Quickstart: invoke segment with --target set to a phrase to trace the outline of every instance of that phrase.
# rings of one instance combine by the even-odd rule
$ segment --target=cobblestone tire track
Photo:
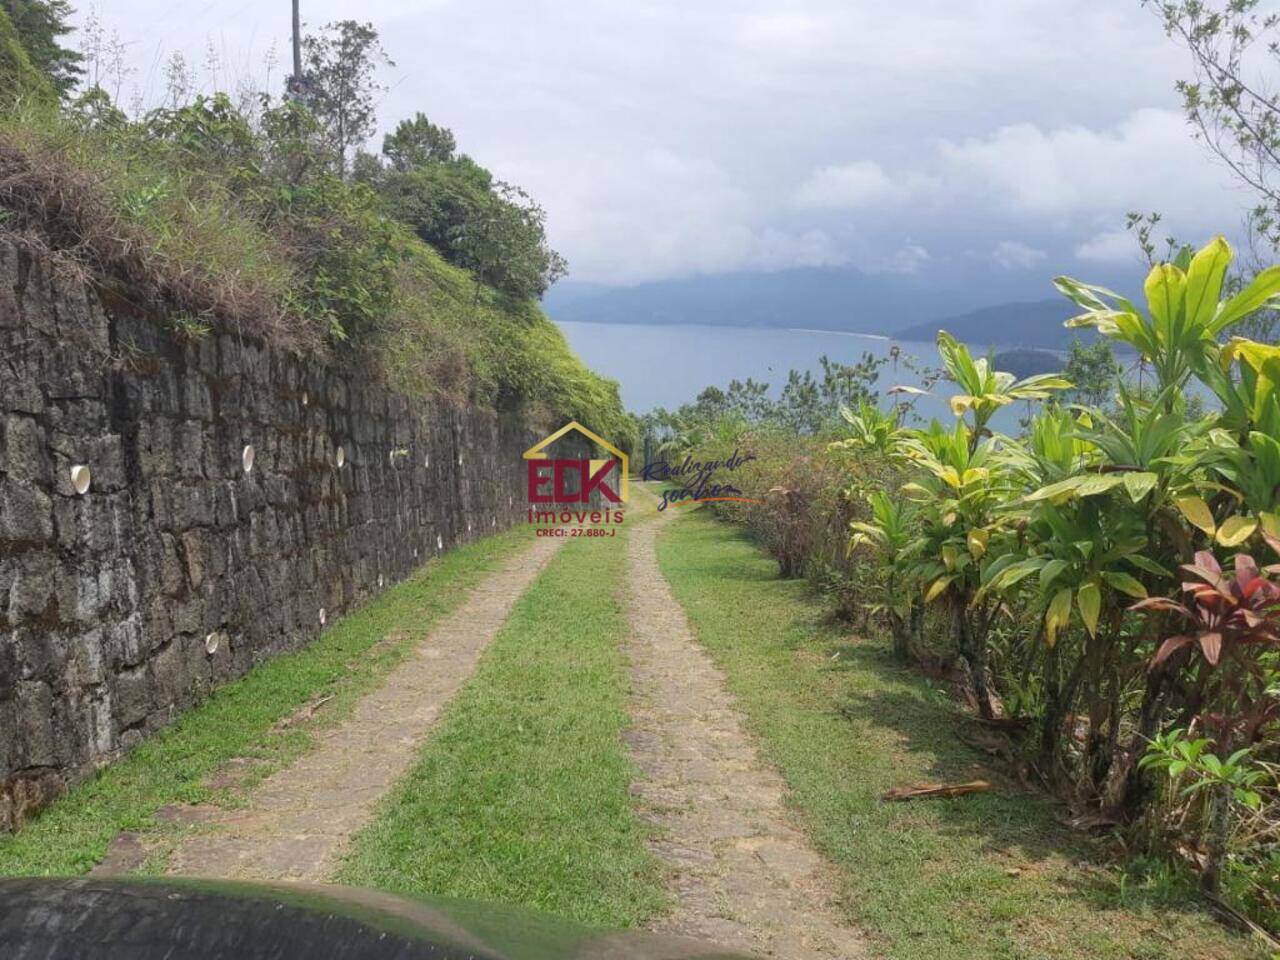
[[[629,537],[631,636],[628,647],[634,696],[633,724],[626,735],[642,777],[631,787],[658,831],[651,848],[671,869],[675,906],[650,926],[655,930],[708,939],[730,948],[792,960],[827,960],[868,955],[864,937],[842,921],[833,902],[836,885],[833,868],[813,849],[784,808],[785,780],[760,760],[718,669],[694,640],[687,621],[658,565],[655,542],[663,522],[636,524]]]
[[[359,700],[350,719],[320,734],[314,748],[258,785],[245,809],[219,814],[180,843],[169,861],[170,874],[236,879],[323,881],[333,872],[349,838],[370,820],[375,802],[411,767],[420,744],[446,704],[472,674],[486,645],[494,638],[516,602],[565,541],[554,538],[541,538],[477,585],[465,603],[436,626],[407,660],[394,669],[380,687]]]

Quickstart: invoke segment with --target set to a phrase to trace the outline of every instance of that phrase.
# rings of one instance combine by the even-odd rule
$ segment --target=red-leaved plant
[[[1234,576],[1226,575],[1211,551],[1197,551],[1194,562],[1180,568],[1190,578],[1182,583],[1182,591],[1188,595],[1186,602],[1158,597],[1143,599],[1128,609],[1172,611],[1191,625],[1190,631],[1165,638],[1150,662],[1151,669],[1175,665],[1177,655],[1188,649],[1199,653],[1205,663],[1195,672],[1193,703],[1213,705],[1220,712],[1204,719],[1219,728],[1219,747],[1253,741],[1260,727],[1280,711],[1280,702],[1267,694],[1268,681],[1261,653],[1280,647],[1280,585],[1270,579],[1278,567],[1260,568],[1250,554],[1236,554]]]
[[[1193,784],[1192,790],[1205,785],[1207,804],[1201,816],[1206,855],[1200,883],[1210,894],[1218,894],[1227,858],[1231,800],[1237,788],[1251,791],[1262,776],[1258,770],[1247,770],[1242,764],[1264,727],[1280,713],[1280,702],[1272,691],[1276,658],[1269,653],[1280,646],[1280,585],[1271,579],[1278,567],[1261,569],[1250,554],[1236,554],[1234,576],[1226,576],[1211,551],[1197,551],[1194,563],[1181,566],[1188,579],[1182,583],[1186,603],[1167,598],[1148,598],[1130,606],[1131,610],[1171,611],[1191,625],[1190,631],[1165,638],[1150,661],[1150,670],[1185,668],[1180,680],[1187,688],[1185,719],[1216,739],[1209,778]],[[1159,753],[1164,738],[1158,736],[1149,749],[1146,766],[1160,766]],[[1228,767],[1250,781],[1237,783],[1223,775]],[[1186,766],[1177,758],[1164,768],[1171,774]],[[1182,739],[1183,731],[1175,731],[1168,736]],[[1268,543],[1275,549],[1274,537],[1267,536]],[[1202,739],[1201,751],[1211,740]]]

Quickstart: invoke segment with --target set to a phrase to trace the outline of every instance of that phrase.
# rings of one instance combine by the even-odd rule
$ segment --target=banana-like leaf
[[[1045,616],[1046,640],[1050,647],[1055,645],[1058,631],[1069,622],[1072,604],[1072,592],[1070,588],[1063,588],[1058,591],[1050,602]]]
[[[1266,268],[1258,273],[1247,287],[1223,305],[1206,329],[1210,337],[1216,338],[1219,333],[1266,305],[1280,293],[1280,264]]]
[[[1175,321],[1182,312],[1186,278],[1182,271],[1170,263],[1163,263],[1153,266],[1144,283],[1144,290],[1152,318],[1158,329],[1163,333],[1166,343],[1170,341]]]
[[[1053,374],[1038,374],[1010,384],[1011,393],[1016,393],[1018,399],[1043,399],[1049,397],[1051,391],[1066,390],[1075,386],[1072,382],[1060,376]]]
[[[953,575],[939,578],[932,583],[925,594],[925,602],[931,602],[941,595],[957,577]]]
[[[942,546],[940,553],[945,568],[950,571],[957,568],[958,552],[955,546],[951,544],[946,544]]]
[[[1217,310],[1222,285],[1226,271],[1233,257],[1233,252],[1224,237],[1218,235],[1193,256],[1187,271],[1185,295],[1185,313],[1188,323],[1197,328],[1207,326]]]
[[[1065,276],[1054,277],[1054,286],[1065,296],[1087,311],[1106,311],[1112,309],[1109,301],[1119,306],[1122,311],[1137,314],[1137,309],[1128,299],[1107,288],[1082,282]]]
[[[1169,578],[1173,576],[1171,572],[1150,558],[1138,553],[1134,553],[1125,558],[1128,562],[1142,570],[1162,577]]]
[[[1202,498],[1193,496],[1178,498],[1175,502],[1177,507],[1186,519],[1199,529],[1211,536],[1215,535],[1217,527],[1208,504]]]
[[[1026,496],[1028,503],[1047,500],[1060,505],[1075,496],[1087,497],[1105,493],[1125,483],[1125,474],[1088,474],[1068,478],[1042,488]]]
[[[1087,497],[1107,492],[1124,484],[1124,474],[1095,474],[1084,477],[1075,489],[1076,496]]]
[[[1101,604],[1101,592],[1096,582],[1090,581],[1081,586],[1076,593],[1076,601],[1081,614],[1081,618],[1091,636],[1096,636]]]
[[[1269,512],[1260,512],[1259,517],[1261,526],[1264,532],[1273,537],[1280,537],[1280,515]]]
[[[1218,543],[1226,547],[1234,547],[1248,540],[1258,528],[1258,520],[1248,517],[1236,515],[1225,519],[1217,531],[1216,538]]]
[[[1158,476],[1154,473],[1144,472],[1127,473],[1123,474],[1123,483],[1132,501],[1137,504],[1153,489],[1158,481]]]
[[[1113,335],[1118,329],[1118,321],[1123,316],[1133,316],[1124,311],[1108,310],[1093,310],[1068,319],[1063,325],[1068,328],[1075,328],[1094,327],[1106,335]]]
[[[1039,579],[1042,592],[1047,593],[1054,580],[1064,572],[1069,565],[1066,561],[1059,559],[1053,559],[1046,563],[1041,570]]]
[[[1273,385],[1280,382],[1280,346],[1259,343],[1245,338],[1233,337],[1220,351],[1219,360],[1225,370],[1238,357],[1252,368],[1259,375],[1267,378]]]
[[[976,528],[969,531],[967,537],[967,544],[970,552],[974,559],[979,559],[985,554],[989,540],[989,531],[982,529]]]
[[[1041,568],[1041,565],[1037,559],[1033,558],[1013,563],[1001,570],[998,575],[993,577],[990,583],[990,588],[999,592],[1004,592],[1012,587]]]
[[[1149,593],[1140,581],[1128,574],[1118,571],[1108,571],[1101,574],[1104,581],[1114,589],[1137,599],[1145,599]]]
[[[1037,502],[1046,500],[1056,503],[1062,503],[1071,498],[1075,493],[1076,488],[1081,481],[1081,477],[1070,477],[1066,479],[1050,484],[1035,491],[1025,497],[1027,502]]]

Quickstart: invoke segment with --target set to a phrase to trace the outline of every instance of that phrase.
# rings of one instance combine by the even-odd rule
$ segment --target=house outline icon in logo
[[[620,497],[625,503],[628,499],[629,483],[629,458],[627,454],[609,442],[576,421],[572,421],[567,424],[524,452],[522,457],[527,460],[551,459],[544,449],[571,431],[575,430],[616,457],[620,461],[621,473]],[[589,464],[592,474],[610,461],[600,459],[591,459]]]

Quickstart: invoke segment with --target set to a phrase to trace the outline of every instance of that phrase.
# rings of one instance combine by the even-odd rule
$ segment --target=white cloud
[[[1139,4],[1107,0],[989,0],[968,6],[937,0],[885,5],[881,0],[654,0],[641,4],[620,0],[429,0],[367,0],[358,17],[375,22],[396,65],[381,72],[388,89],[379,101],[380,133],[419,109],[453,129],[463,150],[507,180],[522,184],[546,207],[553,242],[569,257],[574,279],[623,282],[708,271],[849,262],[875,270],[927,263],[939,269],[962,262],[974,270],[1027,258],[999,245],[1005,237],[1054,257],[1069,255],[1073,242],[1113,227],[1128,209],[1160,210],[1177,234],[1192,240],[1235,225],[1247,203],[1192,137],[1177,110],[1173,82],[1187,71],[1185,56]],[[123,83],[126,102],[134,85],[148,104],[163,97],[166,55],[180,49],[191,64],[204,64],[212,47],[219,66],[201,70],[200,90],[256,84],[278,90],[288,43],[288,8],[223,0],[101,0],[98,16],[120,32],[134,73]],[[303,13],[313,26],[352,15],[340,0],[307,0]],[[263,57],[273,44],[278,60],[268,80]],[[1015,285],[1022,276],[1010,267],[999,279]],[[75,15],[82,26],[91,8],[85,1]]]
[[[813,172],[796,191],[795,204],[802,209],[829,210],[850,210],[874,205],[878,203],[903,200],[929,186],[929,178],[917,173],[909,173],[895,180],[886,173],[879,163],[869,160],[862,160],[842,165],[825,166]]]
[[[776,54],[780,49],[798,52],[807,52],[823,40],[823,18],[792,11],[788,12],[772,12],[756,15],[748,15],[742,22],[737,31],[737,41],[747,48],[761,52]]]
[[[1090,262],[1117,264],[1127,264],[1140,261],[1139,247],[1132,233],[1122,229],[1117,229],[1100,233],[1077,246],[1074,251],[1077,258]]]
[[[798,233],[766,228],[753,234],[752,248],[745,265],[767,270],[783,269],[789,267],[811,267],[840,265],[849,262],[849,255],[844,253],[830,235],[821,230],[806,230]]]
[[[954,176],[978,182],[1002,206],[1020,214],[1042,217],[1056,217],[1097,213],[1117,217],[1130,210],[1159,210],[1208,227],[1206,220],[1239,205],[1239,194],[1226,170],[1208,161],[1203,146],[1192,138],[1185,119],[1177,110],[1140,108],[1113,126],[1101,129],[1080,125],[1069,125],[1047,130],[1031,123],[1008,124],[988,136],[941,143],[941,155]]]
[[[992,252],[991,258],[997,265],[1007,270],[1020,269],[1027,269],[1043,261],[1048,257],[1046,252],[1018,241],[1012,241],[1005,240],[999,242]]]
[[[552,242],[570,253],[574,276],[630,283],[676,275],[751,269],[773,270],[791,267],[835,265],[848,261],[848,255],[827,231],[811,225],[774,224],[762,217],[759,204],[728,170],[708,157],[683,154],[669,148],[653,146],[634,152],[629,144],[619,142],[572,159],[582,178],[571,191],[553,193],[542,201],[561,213],[550,225]],[[627,249],[631,254],[619,261],[618,249]],[[588,242],[598,236],[606,239],[601,243]]]
[[[928,250],[919,244],[907,243],[881,262],[874,261],[862,265],[871,272],[881,272],[907,274],[917,273],[923,266],[931,260]]]

